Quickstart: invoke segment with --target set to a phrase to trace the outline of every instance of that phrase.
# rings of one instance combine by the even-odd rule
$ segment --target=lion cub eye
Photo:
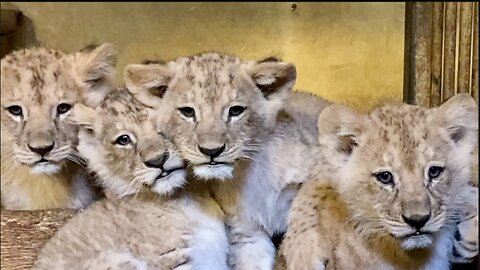
[[[429,179],[433,179],[437,178],[443,173],[444,169],[443,167],[437,166],[431,166],[428,171],[428,175]]]
[[[7,107],[7,109],[9,112],[11,114],[15,116],[21,116],[22,114],[22,109],[21,107],[17,105],[15,105]]]
[[[195,117],[195,110],[191,107],[180,107],[182,108],[178,108],[178,109],[182,115],[183,115],[188,118],[192,118]]]
[[[131,138],[127,135],[122,135],[120,136],[116,139],[115,144],[118,144],[123,146],[128,144],[131,143]]]
[[[246,108],[247,107],[239,106],[232,106],[231,108],[230,106],[229,113],[229,117],[233,117],[238,116],[244,112]]]
[[[382,171],[382,172],[375,173],[374,175],[378,181],[384,184],[393,184],[393,176],[391,172],[386,171]]]
[[[62,103],[57,106],[57,110],[58,114],[63,114],[67,112],[71,109],[72,106],[69,104],[65,103]]]

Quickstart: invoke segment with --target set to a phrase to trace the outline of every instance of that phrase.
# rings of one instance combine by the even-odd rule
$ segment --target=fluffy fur
[[[309,94],[297,93],[288,98],[296,78],[295,66],[272,58],[258,61],[244,61],[236,57],[214,53],[205,53],[175,60],[167,63],[159,62],[126,66],[125,81],[134,94],[157,108],[157,114],[162,118],[169,114],[166,130],[180,149],[182,155],[190,162],[196,176],[200,179],[212,179],[223,180],[205,182],[205,188],[211,190],[227,216],[231,248],[230,265],[236,269],[272,269],[275,250],[271,238],[274,234],[286,231],[286,217],[290,203],[298,189],[298,184],[309,178],[306,167],[313,166],[310,157],[310,148],[317,143],[317,133],[316,122],[318,113],[329,103]],[[199,147],[217,148],[225,144],[225,150],[213,159],[199,151]],[[185,107],[193,108],[193,117],[186,117],[183,111]],[[231,113],[236,105],[245,109],[238,115]]]
[[[340,105],[333,105],[322,112],[319,117],[319,170],[316,174],[316,181],[305,183],[292,204],[287,232],[280,251],[287,269],[449,269],[455,229],[465,205],[472,205],[472,198],[479,190],[468,184],[471,174],[471,153],[477,144],[478,128],[477,108],[473,99],[469,95],[461,94],[454,97],[438,108],[428,109],[410,105],[386,105],[366,115],[359,115]],[[407,220],[419,216],[426,217],[424,225],[416,228]],[[379,172],[391,172],[391,181],[380,182]],[[444,168],[440,175],[428,173],[433,166]],[[326,173],[324,166],[331,165],[335,170]]]
[[[75,149],[77,142],[77,129],[64,120],[70,113],[70,107],[78,103],[96,106],[110,90],[116,61],[115,52],[111,44],[104,44],[98,47],[91,48],[72,54],[66,54],[60,51],[42,48],[34,48],[15,51],[4,57],[1,61],[1,195],[2,207],[15,210],[26,209],[38,209],[59,207],[66,208],[80,208],[90,204],[94,197],[94,192],[88,180],[88,176],[76,163],[83,164]],[[43,154],[34,149],[48,149],[52,149]]]
[[[97,202],[75,217],[55,234],[40,252],[34,269],[228,269],[227,262],[228,242],[223,221],[223,213],[210,195],[190,185],[181,190],[185,183],[185,165],[170,141],[158,134],[159,130],[151,118],[151,109],[134,99],[126,89],[120,89],[109,94],[104,103],[95,110],[81,105],[75,105],[72,120],[80,126],[78,150],[85,157],[89,167],[98,174],[101,186],[105,188],[108,199]]]
[[[476,146],[472,157],[472,180],[470,184],[473,188],[471,194],[469,202],[465,206],[460,213],[461,218],[457,226],[457,230],[455,234],[455,240],[453,245],[452,262],[460,264],[472,262],[478,255],[478,228],[479,230],[478,221],[478,146]]]
[[[204,179],[231,179],[235,162],[242,157],[251,157],[259,144],[257,139],[269,133],[275,125],[277,113],[287,96],[296,78],[295,67],[291,64],[276,62],[245,62],[235,57],[213,53],[208,53],[189,57],[184,57],[164,64],[128,65],[125,71],[125,83],[139,98],[157,107],[162,99],[165,105],[158,108],[158,115],[170,115],[166,120],[166,130],[179,135],[172,138],[184,157],[191,162],[195,175]],[[212,158],[200,151],[200,147],[208,149],[225,148],[218,156]],[[235,116],[228,114],[233,107],[243,108],[243,112]],[[189,108],[191,116],[182,112],[182,108]]]

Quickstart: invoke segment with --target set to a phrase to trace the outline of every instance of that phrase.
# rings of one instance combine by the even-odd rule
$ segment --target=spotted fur
[[[247,62],[233,56],[214,53],[206,53],[188,57],[184,57],[162,64],[162,62],[152,62],[142,65],[128,65],[125,71],[125,80],[130,89],[143,101],[156,107],[163,101],[166,106],[159,106],[158,115],[172,115],[166,121],[167,130],[175,130],[176,136],[172,138],[184,157],[191,163],[195,174],[205,179],[232,179],[234,163],[240,159],[251,158],[260,143],[258,139],[269,133],[275,125],[277,113],[287,96],[295,80],[295,69],[293,65],[281,62]],[[225,150],[212,160],[199,150],[199,146],[208,149],[225,147]],[[235,106],[243,107],[245,112],[233,117],[229,116],[229,109]],[[186,107],[191,108],[194,112],[193,117],[187,117],[178,109]]]
[[[460,214],[461,219],[459,220],[455,234],[455,238],[453,246],[452,262],[459,264],[472,263],[476,257],[478,261],[478,228],[479,230],[478,221],[478,147],[476,147],[472,159],[473,163],[472,170],[472,180],[469,184],[474,188],[471,194],[471,199],[467,205],[462,210]]]
[[[316,121],[318,114],[328,103],[320,98],[302,93],[291,94],[293,98],[288,98],[296,78],[295,67],[276,58],[269,58],[257,61],[245,61],[234,56],[215,53],[205,53],[188,57],[183,57],[171,62],[127,66],[124,79],[137,96],[155,107],[160,118],[170,114],[167,131],[181,150],[181,154],[189,161],[195,175],[201,179],[224,181],[208,181],[204,186],[212,192],[226,214],[230,240],[230,264],[235,269],[272,269],[275,250],[270,237],[286,230],[286,217],[290,203],[302,181],[308,179],[305,168],[310,165],[310,149],[317,141]],[[217,148],[224,145],[226,149],[217,157],[211,159],[199,151],[200,147]],[[184,106],[195,109],[195,117],[186,117],[181,113]],[[229,112],[236,105],[246,109],[237,116],[229,116]],[[162,95],[154,96],[160,86]]]
[[[227,269],[227,238],[223,221],[223,213],[213,199],[207,194],[190,186],[184,187],[186,174],[184,161],[179,157],[178,152],[171,141],[157,133],[163,129],[157,127],[152,117],[152,110],[134,98],[127,89],[122,88],[111,92],[96,110],[77,103],[69,120],[80,126],[78,150],[87,161],[88,167],[98,175],[101,185],[106,191],[107,199],[97,202],[67,223],[44,247],[40,252],[34,269],[222,269]]]
[[[316,179],[304,185],[293,203],[289,217],[289,227],[280,252],[288,269],[449,269],[456,222],[463,220],[460,214],[466,205],[472,205],[472,194],[478,194],[478,190],[470,185],[472,151],[477,144],[478,129],[477,106],[469,95],[460,94],[439,107],[430,109],[409,105],[386,105],[366,115],[359,115],[340,105],[333,105],[321,112],[318,123],[320,136],[319,164]],[[380,182],[377,173],[387,171],[393,175],[392,181]],[[413,217],[427,217],[421,226],[407,220]],[[437,176],[428,172],[433,165],[445,169]],[[333,173],[322,170],[325,166],[334,164],[338,167]],[[419,226],[421,234],[416,234],[417,230],[414,226]]]
[[[83,164],[75,149],[77,142],[77,129],[65,121],[65,117],[70,113],[70,107],[78,103],[94,106],[106,95],[111,88],[116,60],[115,52],[111,44],[104,44],[91,50],[68,54],[58,50],[42,48],[32,48],[15,51],[2,58],[1,63],[1,168],[2,206],[8,209],[38,209],[56,207],[83,207],[89,204],[95,196],[85,173],[76,163]],[[51,149],[44,154],[35,149]]]

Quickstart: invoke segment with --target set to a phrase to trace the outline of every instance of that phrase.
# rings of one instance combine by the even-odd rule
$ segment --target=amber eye
[[[131,138],[127,135],[122,135],[120,136],[116,139],[115,144],[118,144],[123,146],[128,144],[131,143]]]
[[[244,112],[246,108],[247,107],[239,106],[232,106],[231,108],[230,106],[229,112],[229,116],[232,117],[238,116]]]
[[[393,184],[393,176],[391,172],[385,171],[380,172],[375,174],[374,175],[378,181],[384,184]]]
[[[63,114],[67,112],[71,109],[72,106],[69,104],[65,103],[62,103],[57,106],[57,110],[58,114]]]
[[[437,166],[433,166],[429,168],[428,175],[429,179],[433,179],[437,178],[443,173],[444,169],[443,167]]]
[[[182,108],[178,108],[178,109],[182,115],[183,115],[188,118],[192,118],[195,117],[195,110],[193,108],[189,107],[180,107]]]
[[[15,105],[7,107],[7,109],[9,112],[11,114],[15,116],[22,116],[22,109],[21,107],[17,105]]]

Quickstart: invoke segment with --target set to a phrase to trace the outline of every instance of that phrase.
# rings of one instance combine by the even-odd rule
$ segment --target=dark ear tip
[[[99,45],[95,43],[91,43],[81,49],[80,52],[91,52],[96,49]]]
[[[256,62],[259,63],[265,63],[270,62],[274,63],[281,62],[283,61],[279,58],[274,56],[269,56],[269,57],[262,59]]]
[[[297,75],[297,73],[296,66],[294,64],[288,63],[287,70],[288,77],[291,79],[296,79]]]
[[[161,60],[153,60],[147,59],[143,61],[142,60],[141,64],[146,65],[154,64],[165,65],[166,63],[165,61]]]

